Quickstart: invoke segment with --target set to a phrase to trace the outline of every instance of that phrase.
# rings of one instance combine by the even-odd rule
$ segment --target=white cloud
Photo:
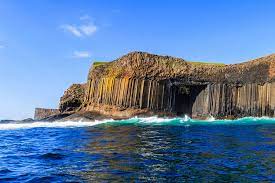
[[[94,34],[97,30],[98,29],[97,26],[96,26],[93,24],[89,24],[87,25],[83,25],[79,27],[79,30],[81,30],[81,32],[87,36],[90,36]]]
[[[62,25],[61,28],[66,31],[67,31],[73,34],[74,36],[81,37],[83,36],[81,32],[78,28],[77,26],[70,25],[66,24],[68,25]]]
[[[6,48],[5,47],[5,46],[0,44],[0,49]]]
[[[77,37],[86,37],[91,36],[96,32],[98,31],[98,26],[94,24],[91,20],[91,17],[87,15],[83,15],[85,16],[80,17],[81,23],[78,25],[67,24],[60,26],[63,30],[72,34]]]
[[[75,58],[90,58],[91,57],[91,53],[87,51],[74,51],[73,56]]]

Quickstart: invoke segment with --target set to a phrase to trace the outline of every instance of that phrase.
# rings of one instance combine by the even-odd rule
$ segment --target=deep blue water
[[[47,123],[47,122],[16,124],[0,124],[0,182],[114,182],[246,182],[274,182],[275,119],[262,118],[247,118],[234,121],[196,121],[185,118],[164,119],[154,117],[150,118],[134,118],[129,120],[108,122],[96,122],[96,124],[83,122]]]

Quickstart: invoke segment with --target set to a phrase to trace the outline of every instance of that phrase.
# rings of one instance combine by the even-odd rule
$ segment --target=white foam
[[[212,122],[216,120],[211,114],[209,118],[208,117],[206,121]]]
[[[182,120],[185,122],[190,121],[191,118],[187,115],[186,114]]]
[[[187,114],[182,118],[177,118],[159,117],[155,116],[147,117],[134,117],[129,119],[116,121],[112,119],[98,120],[91,122],[83,121],[83,119],[80,120],[76,122],[75,121],[55,122],[39,122],[9,123],[0,123],[0,130],[14,130],[19,129],[42,128],[62,128],[85,127],[93,126],[97,125],[112,122],[116,122],[128,124],[133,124],[137,123],[146,124],[153,124],[178,123],[183,123],[187,126],[189,126],[193,124],[202,123],[221,124],[230,123],[232,124],[236,122],[237,123],[247,123],[253,121],[270,122],[268,121],[275,122],[275,118],[263,117],[247,117],[241,118],[234,120],[230,120],[226,119],[218,120],[216,119],[212,116],[206,120],[198,120],[190,118]]]
[[[247,117],[239,118],[236,120],[251,120],[255,121],[260,120],[275,120],[275,118],[267,117],[268,116],[256,117],[249,116]]]
[[[161,123],[170,122],[170,121],[174,119],[172,118],[165,118],[154,116],[150,117],[138,118],[140,122],[145,123],[153,123],[151,122],[156,123]]]
[[[52,128],[56,128],[75,127],[81,127],[92,126],[115,121],[112,119],[106,119],[104,120],[96,120],[92,122],[85,122],[81,120],[77,122],[73,121],[57,122],[40,122],[14,123],[4,123],[0,124],[0,130],[11,130],[20,129],[39,128],[48,128],[48,127]]]

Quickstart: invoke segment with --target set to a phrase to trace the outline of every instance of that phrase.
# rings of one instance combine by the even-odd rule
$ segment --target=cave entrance
[[[200,92],[206,88],[206,85],[181,85],[181,84],[175,86],[175,106],[174,111],[175,111],[177,115],[184,115],[186,114],[190,116],[192,115],[192,108],[195,101]]]

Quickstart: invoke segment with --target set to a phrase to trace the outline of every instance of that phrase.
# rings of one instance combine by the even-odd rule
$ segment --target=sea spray
[[[187,126],[194,125],[228,125],[228,124],[232,125],[237,124],[243,125],[264,124],[275,124],[275,118],[263,117],[246,117],[233,120],[225,119],[216,119],[212,116],[205,120],[192,119],[187,114],[183,117],[177,117],[173,118],[153,116],[149,117],[135,117],[127,119],[121,120],[106,119],[102,120],[96,120],[91,122],[81,120],[77,121],[53,122],[45,122],[41,121],[33,122],[18,122],[4,123],[0,124],[0,130],[15,130],[19,129],[42,128],[71,128],[88,127],[105,124],[108,125],[120,125],[127,124],[132,125],[130,124],[141,125],[189,125]]]
[[[103,120],[96,120],[92,122],[86,122],[81,120],[76,122],[74,121],[56,122],[45,122],[41,121],[35,122],[26,122],[8,123],[4,123],[0,124],[0,130],[13,130],[20,129],[39,128],[65,128],[80,127],[84,127],[93,126],[105,123],[115,121],[112,119],[107,119]]]

